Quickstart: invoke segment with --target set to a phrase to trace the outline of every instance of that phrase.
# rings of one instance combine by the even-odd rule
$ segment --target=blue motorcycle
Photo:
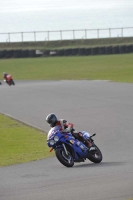
[[[92,137],[96,135],[96,134],[91,135],[88,140],[91,142],[93,147],[95,147],[94,150],[88,151],[88,149],[85,144],[80,141],[77,139],[75,139],[71,133],[63,133],[63,134],[57,129],[53,128],[49,131],[48,135],[47,144],[50,148],[51,146],[50,153],[53,149],[55,152],[55,154],[57,158],[63,165],[67,167],[71,167],[73,166],[75,162],[85,162],[86,159],[88,159],[93,162],[96,163],[100,163],[102,160],[102,154],[99,148],[96,146]]]

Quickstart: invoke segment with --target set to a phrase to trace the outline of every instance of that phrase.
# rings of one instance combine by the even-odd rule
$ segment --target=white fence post
[[[64,30],[48,31],[44,31],[20,32],[14,32],[0,33],[0,42],[6,42],[8,39],[8,42],[13,42],[10,40],[17,42],[17,37],[13,36],[16,34],[20,34],[21,41],[24,42],[24,34],[27,34],[25,33],[31,34],[30,36],[29,34],[29,41],[31,41],[31,37],[32,35],[32,39],[33,38],[32,41],[37,41],[36,34],[42,32],[46,33],[48,35],[44,38],[48,41],[55,39],[54,40],[58,40],[58,38],[56,39],[56,37],[53,37],[53,34],[58,32],[60,35],[60,40],[64,39],[64,40],[68,38],[70,32],[71,33],[72,31],[72,35],[70,39],[71,40],[75,40],[76,36],[78,35],[78,39],[80,39],[81,38],[79,32],[84,32],[84,39],[87,39],[88,35],[87,34],[88,31],[96,31],[97,36],[94,38],[104,38],[101,36],[104,36],[102,32],[102,31],[107,30],[109,33],[109,37],[107,33],[107,36],[105,37],[110,38],[114,36],[114,30],[116,34],[118,30],[119,32],[119,37],[133,37],[133,35],[132,31],[133,27],[124,27],[120,28],[115,28],[97,29],[91,29],[73,30]],[[93,35],[89,33],[89,39],[93,38]],[[43,41],[44,39],[41,39],[38,41]],[[130,31],[127,30],[131,29],[130,30]],[[77,32],[78,34],[76,34]],[[26,40],[27,42],[27,39]]]

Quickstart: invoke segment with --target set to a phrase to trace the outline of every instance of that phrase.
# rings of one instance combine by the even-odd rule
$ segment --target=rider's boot
[[[96,148],[92,146],[92,143],[83,137],[81,133],[77,134],[79,135],[79,140],[83,142],[88,148],[88,152],[95,150]]]
[[[86,142],[85,140],[86,145],[88,148],[88,152],[95,150],[97,149],[93,146],[92,147],[92,143],[87,140]]]

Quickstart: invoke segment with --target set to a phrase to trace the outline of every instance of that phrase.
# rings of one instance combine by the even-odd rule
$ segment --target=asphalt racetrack
[[[133,84],[121,83],[117,83],[106,81],[85,81],[16,81],[16,85],[11,87],[3,83],[0,86],[0,112],[4,113],[26,122],[43,130],[48,131],[49,127],[45,121],[46,116],[52,112],[56,113],[59,118],[64,118],[74,123],[77,130],[86,130],[91,133],[96,132],[95,143],[99,147],[103,154],[103,161],[99,164],[95,164],[87,160],[83,163],[76,163],[72,168],[68,168],[62,165],[55,157],[27,163],[0,168],[0,200],[69,200],[67,199],[76,200],[128,200],[133,198]]]

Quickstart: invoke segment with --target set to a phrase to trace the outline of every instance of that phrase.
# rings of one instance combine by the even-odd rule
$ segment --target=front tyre
[[[57,148],[55,151],[56,156],[59,161],[65,166],[68,167],[72,167],[74,164],[74,160],[72,156],[68,150],[68,154],[67,156],[63,148]]]
[[[94,144],[92,145],[97,149],[95,150],[90,152],[88,156],[88,159],[94,163],[100,163],[102,160],[103,159],[102,154],[99,148]]]

